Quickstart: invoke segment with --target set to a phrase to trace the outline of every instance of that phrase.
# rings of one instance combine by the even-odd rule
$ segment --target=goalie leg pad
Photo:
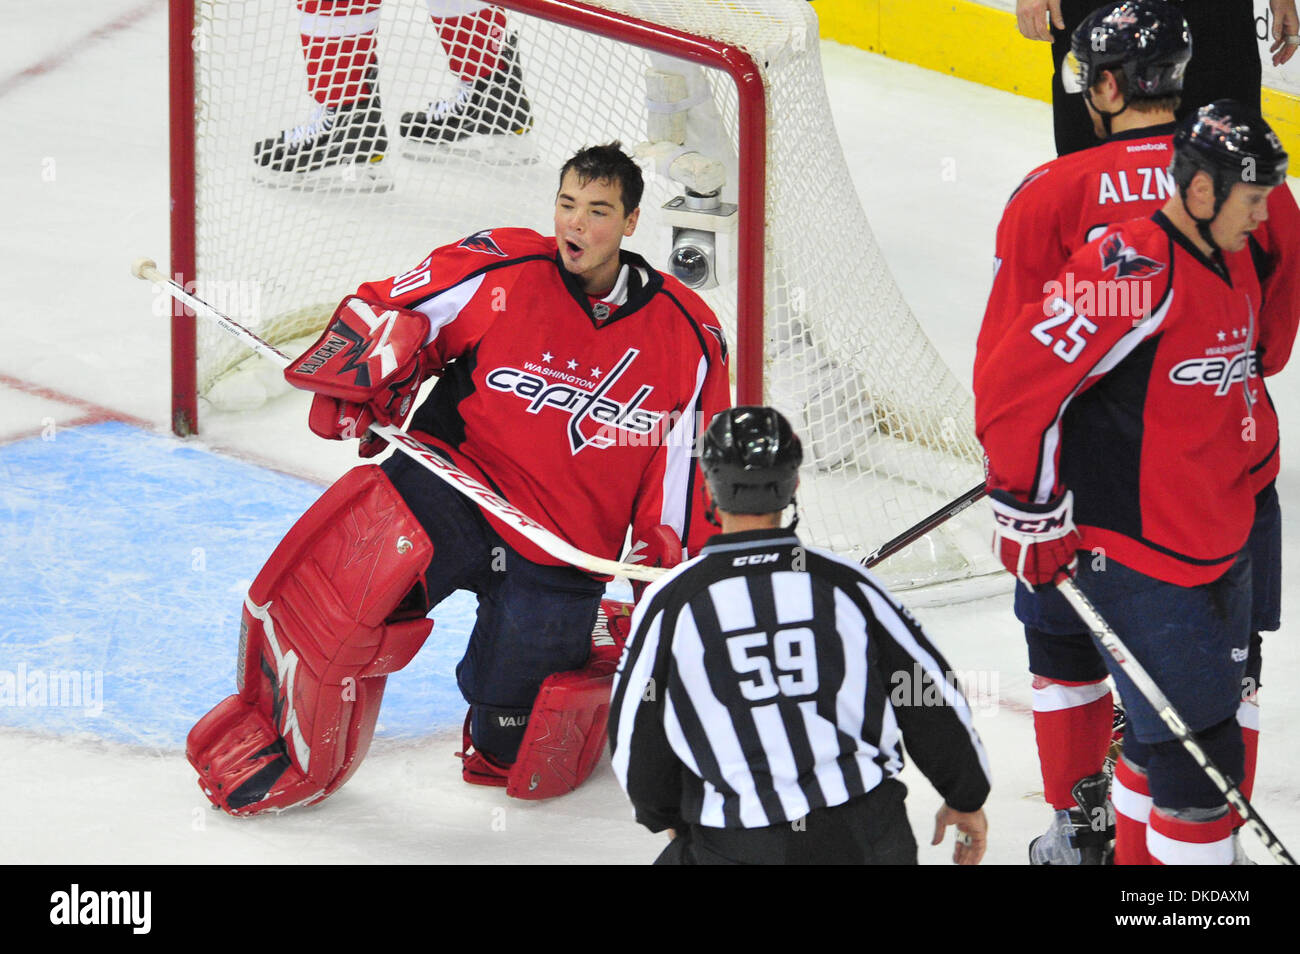
[[[360,764],[372,738],[387,674],[406,666],[431,631],[423,576],[434,550],[423,529],[378,466],[355,467],[329,489],[290,530],[251,586],[243,610],[238,695],[227,698],[196,724],[187,738],[187,756],[200,775],[200,786],[213,803],[231,814],[250,815],[318,801],[340,787]]]
[[[584,669],[554,674],[544,681],[529,718],[526,733],[508,777],[507,794],[516,798],[536,800],[562,795],[577,788],[590,775],[604,751],[613,675],[627,635],[632,605],[603,599],[592,636],[592,653]]]

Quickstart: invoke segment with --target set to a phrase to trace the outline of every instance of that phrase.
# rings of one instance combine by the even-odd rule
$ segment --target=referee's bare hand
[[[1269,49],[1273,66],[1279,66],[1289,61],[1300,47],[1300,17],[1297,13],[1296,0],[1269,0],[1273,21],[1272,36],[1273,42]]]
[[[952,862],[959,865],[977,865],[982,859],[986,850],[988,825],[986,818],[981,808],[969,813],[956,811],[944,802],[936,815],[936,826],[931,844],[936,846],[942,843],[947,827],[954,824],[957,828],[956,841]]]
[[[1051,42],[1053,38],[1051,29],[1053,25],[1057,30],[1064,30],[1064,21],[1060,10],[1061,0],[1017,0],[1016,11],[1018,29],[1022,35],[1029,39]],[[1048,19],[1050,13],[1050,25]]]

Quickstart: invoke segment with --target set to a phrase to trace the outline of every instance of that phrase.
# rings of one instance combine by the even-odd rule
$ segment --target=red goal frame
[[[737,401],[742,404],[763,404],[764,227],[766,218],[766,93],[760,67],[739,47],[603,10],[572,0],[493,0],[498,6],[726,72],[736,84],[739,101],[738,183],[739,227],[737,241]],[[196,279],[196,123],[195,0],[169,0],[170,138],[170,272],[182,287]],[[172,430],[181,437],[198,433],[196,339],[193,313],[174,301],[171,324],[172,354]]]

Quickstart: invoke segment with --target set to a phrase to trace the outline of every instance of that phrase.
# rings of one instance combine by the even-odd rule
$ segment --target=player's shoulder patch
[[[1050,172],[1053,164],[1049,162],[1037,168],[1024,177],[1007,199],[1006,204],[1008,206],[1029,187],[1034,183]]]
[[[492,229],[480,231],[468,236],[459,243],[458,247],[485,254],[506,257],[506,253],[492,237]]]
[[[1167,268],[1168,263],[1152,253],[1153,249],[1147,247],[1148,243],[1142,241],[1141,229],[1114,228],[1108,231],[1097,241],[1097,249],[1101,271],[1112,275],[1116,280],[1149,278],[1162,272]]]
[[[531,229],[503,227],[480,230],[462,239],[455,247],[495,258],[515,258],[528,255],[545,254],[549,255],[554,250],[548,247],[547,239]]]

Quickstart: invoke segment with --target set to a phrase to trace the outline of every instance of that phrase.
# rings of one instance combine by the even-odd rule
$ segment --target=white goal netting
[[[555,0],[524,0],[506,14],[533,125],[524,135],[483,136],[457,145],[408,144],[400,134],[401,116],[462,91],[428,11],[420,0],[389,0],[366,13],[374,27],[375,90],[387,140],[382,161],[332,165],[310,175],[269,176],[254,164],[254,143],[301,124],[308,135],[313,108],[299,35],[302,16],[292,0],[200,0],[195,4],[196,278],[233,316],[276,344],[318,331],[339,300],[362,281],[404,272],[437,246],[484,228],[522,225],[550,235],[558,169],[577,148],[618,139],[629,149],[652,139],[648,117],[675,116],[660,83],[654,105],[647,106],[648,71],[683,77],[686,141],[645,148],[647,179],[640,226],[626,245],[665,269],[673,243],[672,222],[659,210],[686,190],[665,171],[674,154],[693,150],[727,169],[720,200],[738,204],[745,176],[762,175],[765,199],[762,340],[762,398],[785,412],[804,439],[807,458],[800,485],[801,533],[809,542],[859,557],[982,480],[981,454],[973,435],[971,396],[944,365],[904,302],[870,231],[835,134],[821,72],[815,16],[806,0],[596,0],[591,6],[740,48],[757,64],[766,96],[766,148],[760,162],[738,161],[740,108],[736,83],[724,72],[676,61],[562,22],[573,5]],[[879,567],[890,585],[908,587],[980,575],[994,569],[980,522],[958,519]],[[219,332],[199,327],[198,387],[210,405],[248,407],[265,399],[267,377],[240,364],[248,356]],[[737,288],[755,271],[726,225],[716,234],[718,287],[701,292],[725,324],[734,350],[738,339]]]

